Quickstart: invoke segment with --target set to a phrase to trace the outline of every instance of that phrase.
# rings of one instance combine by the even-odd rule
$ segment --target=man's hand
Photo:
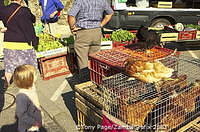
[[[111,14],[109,14],[104,17],[100,25],[101,28],[105,25],[111,20],[113,13]]]
[[[54,11],[51,15],[50,13],[50,18],[53,18],[58,12],[59,11]]]
[[[76,27],[75,25],[71,27],[70,27],[72,34],[76,34],[77,31],[81,29],[82,28]]]

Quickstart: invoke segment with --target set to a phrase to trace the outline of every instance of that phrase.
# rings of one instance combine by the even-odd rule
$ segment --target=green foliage
[[[132,33],[126,30],[120,30],[122,29],[115,31],[111,34],[111,40],[116,41],[121,41],[119,42],[125,41],[129,41],[133,39],[134,37],[135,39],[135,35]]]
[[[67,46],[67,45],[74,44],[75,40],[74,41],[74,36],[72,35],[66,38],[63,38],[59,41],[62,43]]]
[[[111,41],[111,38],[103,38],[105,37],[101,38],[101,41]]]
[[[188,24],[183,26],[186,28],[189,27],[195,29],[200,30],[200,25]]]
[[[38,35],[39,39],[39,44],[36,48],[35,46],[36,51],[41,52],[41,51],[45,51],[59,48],[64,47],[57,39],[56,41],[54,37],[50,35],[45,33],[42,33]]]
[[[34,28],[36,35],[38,35],[43,32],[44,28],[43,24],[41,23],[37,24],[34,26]]]

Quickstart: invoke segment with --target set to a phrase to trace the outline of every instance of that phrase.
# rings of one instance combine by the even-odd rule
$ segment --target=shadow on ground
[[[64,101],[65,105],[68,109],[70,113],[71,114],[73,119],[76,123],[77,125],[77,116],[75,102],[75,93],[74,89],[75,85],[79,84],[79,81],[77,77],[76,76],[75,74],[74,76],[66,78],[66,80],[67,80],[69,84],[72,89],[73,90],[65,93],[64,93],[61,95]]]
[[[63,98],[64,102],[66,106],[70,112],[70,114],[71,114],[73,119],[76,123],[77,125],[77,116],[75,102],[75,92],[73,91],[69,92],[68,92],[61,95]]]
[[[75,85],[83,83],[89,81],[89,71],[88,69],[84,69],[84,71],[81,71],[81,74],[78,74],[76,73],[71,77],[66,78],[66,80],[67,80],[69,84],[72,89],[72,91],[68,92],[62,94],[62,97],[64,101],[66,106],[69,110],[71,115],[72,115],[73,119],[76,123],[78,122],[77,119],[77,111],[75,103]]]
[[[17,132],[17,122],[15,122],[15,123],[2,126],[0,130],[0,132]],[[40,132],[47,132],[47,130],[43,127],[41,127],[40,130]]]
[[[13,123],[15,124],[11,124],[5,125],[1,127],[1,131],[0,132],[17,132],[17,122]]]

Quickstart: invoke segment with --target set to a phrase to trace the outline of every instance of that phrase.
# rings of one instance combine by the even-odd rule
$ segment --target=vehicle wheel
[[[166,19],[162,18],[157,19],[153,20],[150,26],[151,27],[162,27],[166,25],[171,25],[170,21]]]

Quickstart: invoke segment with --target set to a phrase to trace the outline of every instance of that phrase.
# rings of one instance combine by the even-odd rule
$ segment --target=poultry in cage
[[[165,126],[166,130],[167,129],[166,131],[170,131],[175,128],[182,124],[185,120],[185,117],[186,113],[183,107],[175,105],[177,106],[172,105],[174,104],[166,104],[168,105],[167,107],[168,111],[162,115],[159,115],[161,116],[156,118],[160,118],[160,123],[158,124]]]
[[[187,75],[181,75],[178,77],[176,77],[169,80],[162,80],[156,83],[155,82],[155,87],[157,91],[158,92],[164,94],[172,94],[180,91],[187,87]]]
[[[196,81],[193,85],[193,86],[188,88],[188,89],[185,90],[187,91],[182,92],[176,96],[177,97],[172,98],[172,102],[177,105],[182,106],[185,110],[187,112],[191,112],[195,111],[195,107],[196,101],[198,96],[200,96],[200,86],[198,81]]]
[[[157,114],[160,115],[160,124],[164,125],[170,130],[171,130],[177,127],[183,123],[188,117],[187,118],[188,113],[194,112],[197,108],[194,107],[196,107],[197,99],[200,95],[200,82],[198,81],[196,81],[193,85],[186,88],[179,93],[176,94],[178,95],[174,97],[170,97],[169,100],[165,100],[161,105],[156,108],[159,109],[164,113]],[[193,113],[193,114],[194,115],[196,113]],[[190,115],[191,117],[191,114]]]
[[[121,119],[131,125],[137,126],[141,126],[145,125],[145,122],[148,117],[148,114],[151,112],[159,98],[152,98],[154,99],[150,99],[138,101],[132,104],[124,104],[120,106],[119,112]]]

